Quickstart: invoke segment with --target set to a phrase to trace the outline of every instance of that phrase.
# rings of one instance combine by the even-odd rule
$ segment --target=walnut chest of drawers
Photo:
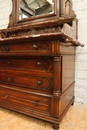
[[[74,99],[74,81],[75,59],[75,47],[72,45],[68,46],[64,43],[58,40],[51,40],[53,39],[43,40],[37,39],[30,41],[28,37],[23,39],[16,39],[5,40],[0,42],[0,106],[19,112],[26,114],[30,116],[45,120],[52,123],[55,129],[59,127],[59,123],[61,120],[64,114],[67,110],[72,103],[73,105]]]

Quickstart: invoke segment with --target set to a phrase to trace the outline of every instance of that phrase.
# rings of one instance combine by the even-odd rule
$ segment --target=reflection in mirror
[[[19,11],[20,13],[19,20],[25,19],[26,18],[33,17],[37,15],[47,14],[55,12],[54,11],[54,0],[20,0],[20,6]]]

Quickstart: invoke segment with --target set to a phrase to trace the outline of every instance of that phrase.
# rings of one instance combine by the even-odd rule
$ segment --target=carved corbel
[[[71,26],[68,24],[67,23],[63,24],[63,28],[61,30],[62,33],[72,38],[76,39],[76,30],[77,32],[76,25],[76,21],[74,19],[72,22],[72,26]]]

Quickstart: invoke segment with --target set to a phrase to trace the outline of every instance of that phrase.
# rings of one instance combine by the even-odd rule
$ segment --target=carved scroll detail
[[[4,38],[17,37],[21,36],[32,35],[45,34],[59,32],[61,32],[61,27],[59,26],[54,26],[52,27],[47,27],[39,28],[41,27],[37,28],[33,28],[21,29],[15,30],[11,30],[7,32],[3,32],[3,34]]]

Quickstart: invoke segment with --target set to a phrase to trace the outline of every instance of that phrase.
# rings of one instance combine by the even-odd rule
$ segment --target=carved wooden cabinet
[[[45,15],[47,18],[43,18],[40,16],[39,21],[36,19],[31,18],[30,20],[21,21],[17,22],[17,16],[14,20],[15,13],[15,8],[18,7],[18,1],[13,0],[13,10],[10,16],[10,20],[9,27],[0,31],[0,106],[31,116],[40,119],[47,121],[52,123],[55,130],[59,128],[60,121],[70,106],[70,105],[74,103],[74,87],[75,79],[74,81],[75,69],[75,54],[76,46],[83,45],[79,43],[76,39],[77,35],[77,21],[75,15],[72,11],[68,9],[68,15],[65,11],[64,4],[67,4],[62,1],[54,0],[55,7],[58,6],[54,11],[59,13],[59,18],[58,15],[51,16],[48,17]],[[70,3],[70,9],[71,9],[71,1],[65,1]],[[63,9],[62,7],[63,4]]]

